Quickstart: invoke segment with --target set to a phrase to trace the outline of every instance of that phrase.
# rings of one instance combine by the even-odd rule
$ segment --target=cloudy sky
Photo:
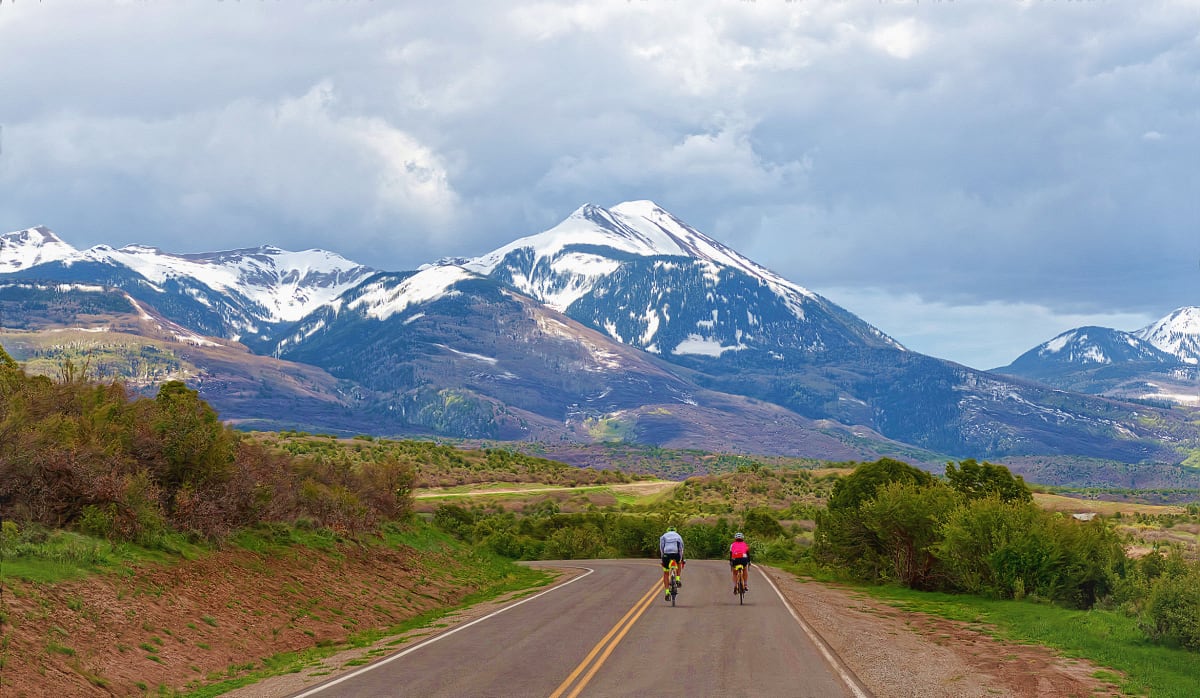
[[[289,249],[326,248],[380,269],[411,269],[444,256],[478,254],[550,227],[586,202],[607,206],[629,199],[652,199],[688,223],[866,319],[913,349],[981,368],[997,367],[1062,331],[1089,323],[1132,331],[1184,305],[1200,305],[1200,4],[1192,0],[920,0],[598,0],[594,2],[319,0],[0,0],[0,232],[45,224],[76,247],[146,243],[179,253],[273,244]]]

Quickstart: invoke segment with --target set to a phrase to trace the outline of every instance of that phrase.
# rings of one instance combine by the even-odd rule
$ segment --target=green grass
[[[183,536],[176,534],[161,536],[152,546],[118,543],[72,531],[24,530],[17,540],[4,543],[3,563],[0,567],[0,580],[19,580],[37,584],[52,584],[63,581],[79,579],[96,574],[116,573],[130,575],[132,567],[142,564],[167,563],[185,559],[194,559],[206,553],[207,548],[187,542]],[[82,608],[82,601],[74,600],[78,607],[70,606],[75,610]]]
[[[462,491],[456,492],[423,492],[417,501],[424,501],[435,500],[439,502],[454,502],[484,499],[488,501],[499,500],[513,500],[559,492],[581,493],[586,492],[611,491],[611,487],[607,485],[581,485],[575,486],[549,485],[533,483],[511,483],[515,485],[524,485],[511,487],[514,491],[493,491],[485,490],[473,491],[466,485]]]
[[[1149,695],[1155,698],[1194,698],[1200,683],[1200,660],[1195,653],[1151,643],[1138,628],[1136,620],[1118,611],[1096,610],[1085,611],[1071,610],[1037,602],[988,599],[974,596],[924,592],[889,586],[871,587],[854,585],[853,588],[897,608],[969,623],[990,626],[984,630],[1005,641],[1046,646],[1057,650],[1064,656],[1087,660],[1102,667],[1096,674],[1119,685],[1123,692],[1130,695]]]
[[[409,527],[391,526],[385,526],[382,535],[382,542],[391,546],[407,546],[421,552],[432,552],[448,549],[463,549],[463,545],[450,535],[428,524],[422,524]]]

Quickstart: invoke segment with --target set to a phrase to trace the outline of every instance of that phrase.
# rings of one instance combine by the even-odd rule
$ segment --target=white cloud
[[[927,39],[927,32],[923,25],[911,17],[877,29],[871,33],[871,40],[874,45],[894,58],[905,59],[911,58],[923,49]]]
[[[11,124],[7,174],[0,172],[6,187],[22,190],[29,174],[74,181],[74,206],[104,205],[105,182],[125,182],[155,198],[151,202],[125,201],[126,206],[158,206],[164,215],[185,215],[197,221],[208,217],[233,227],[211,229],[203,240],[187,240],[188,247],[236,242],[286,244],[286,240],[245,241],[246,228],[229,219],[229,209],[245,212],[247,222],[273,218],[303,228],[370,228],[404,217],[432,225],[452,224],[458,201],[440,155],[379,117],[340,115],[338,95],[329,83],[321,83],[299,96],[270,103],[244,99],[222,107],[166,119],[100,118],[68,113],[34,123]],[[84,231],[62,231],[69,240]],[[330,238],[325,246],[336,246],[339,241]]]

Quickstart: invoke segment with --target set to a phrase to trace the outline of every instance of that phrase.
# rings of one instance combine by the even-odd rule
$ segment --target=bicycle
[[[674,607],[680,585],[678,576],[679,566],[676,560],[672,559],[669,563],[669,586],[668,590],[671,604]]]
[[[740,564],[733,567],[736,574],[735,592],[739,597],[739,605],[744,605],[744,595],[746,591],[746,586],[745,582],[746,578],[746,567]]]

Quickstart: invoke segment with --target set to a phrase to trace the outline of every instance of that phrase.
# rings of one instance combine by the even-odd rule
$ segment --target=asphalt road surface
[[[689,561],[683,577],[684,584],[674,607],[664,601],[658,560],[591,560],[540,564],[585,568],[584,574],[558,586],[509,604],[499,611],[454,628],[351,672],[296,694],[293,698],[360,696],[416,696],[437,698],[510,697],[702,696],[828,698],[870,698],[822,643],[815,638],[759,570],[751,568],[750,590],[741,606],[733,593],[728,564],[720,561]]]

